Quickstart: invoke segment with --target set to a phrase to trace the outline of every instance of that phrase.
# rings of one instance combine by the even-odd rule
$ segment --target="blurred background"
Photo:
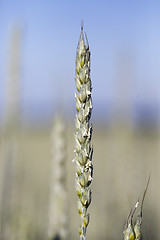
[[[160,44],[160,2],[156,0],[129,0],[114,0],[70,1],[52,0],[40,1],[0,0],[0,48],[1,52],[0,63],[0,211],[0,239],[46,239],[49,225],[50,203],[51,190],[55,183],[51,176],[55,174],[54,160],[55,144],[53,138],[55,115],[61,114],[65,131],[65,167],[66,187],[68,206],[68,239],[78,238],[78,229],[80,221],[77,210],[77,198],[74,185],[75,174],[72,160],[74,156],[74,134],[75,102],[74,95],[76,90],[75,85],[75,63],[76,49],[80,33],[81,21],[84,20],[84,30],[88,37],[91,53],[91,75],[93,90],[93,109],[92,113],[93,133],[92,142],[94,146],[93,162],[94,166],[94,178],[92,186],[93,194],[92,204],[88,210],[91,214],[91,219],[88,228],[88,239],[119,239],[123,231],[123,227],[130,210],[135,204],[139,196],[142,197],[150,172],[151,179],[144,205],[143,226],[144,239],[159,239],[160,233],[159,227],[160,215],[160,195],[158,189],[160,181],[160,144]]]

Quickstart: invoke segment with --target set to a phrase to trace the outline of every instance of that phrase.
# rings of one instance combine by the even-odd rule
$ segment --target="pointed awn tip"
[[[83,31],[83,27],[84,23],[83,18],[81,21],[81,31]]]

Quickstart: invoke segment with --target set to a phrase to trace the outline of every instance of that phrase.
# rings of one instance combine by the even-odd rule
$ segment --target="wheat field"
[[[123,115],[123,111],[118,115],[121,108],[126,111],[126,116],[131,117],[127,95],[122,100],[120,94],[127,92],[123,89],[124,85],[120,83],[122,89],[117,97],[117,104],[121,98],[119,106],[113,106],[113,115],[109,116],[111,119],[96,116],[96,120],[91,116],[92,108],[92,85],[90,77],[90,55],[87,37],[83,35],[83,25],[81,25],[81,32],[76,59],[76,85],[77,91],[75,95],[77,114],[70,114],[70,110],[66,109],[63,114],[63,127],[65,139],[55,135],[53,140],[53,131],[55,116],[50,119],[50,124],[40,124],[40,119],[27,125],[27,119],[21,120],[21,110],[20,68],[20,55],[21,31],[14,30],[11,42],[10,63],[8,73],[6,104],[4,111],[4,126],[1,122],[0,135],[0,240],[71,240],[78,239],[78,229],[80,225],[79,212],[81,217],[80,239],[85,240],[87,228],[87,240],[110,240],[123,239],[122,235],[125,223],[131,210],[143,195],[149,176],[151,176],[147,193],[144,201],[143,212],[143,239],[159,240],[160,232],[159,227],[160,215],[160,194],[158,190],[160,179],[160,129],[158,125],[148,123],[144,116],[144,122],[132,124]],[[57,218],[60,223],[67,222],[67,237],[62,238],[57,235],[48,237],[50,223]],[[60,101],[66,100],[62,93],[55,104],[60,111]],[[57,204],[59,211],[54,211],[52,204],[52,198]],[[56,153],[56,145],[61,147],[65,151]],[[57,155],[57,165],[54,169],[54,155]],[[58,216],[58,212],[62,214],[67,211],[67,217]],[[79,202],[77,197],[78,191],[76,185],[80,186]],[[57,194],[57,189],[61,189],[61,194]],[[92,181],[91,187],[92,193],[90,195],[90,185]],[[92,143],[94,153],[92,158]],[[62,203],[66,203],[66,210]],[[77,144],[81,145],[78,150]],[[93,124],[93,135],[92,132],[92,122]],[[78,201],[81,207],[77,206]],[[40,110],[44,110],[42,105]],[[58,226],[59,222],[54,224]],[[66,186],[63,188],[64,182]]]
[[[160,195],[158,190],[160,165],[159,163],[160,153],[159,146],[160,136],[159,131],[154,129],[142,131],[142,129],[135,129],[125,126],[100,126],[95,123],[93,135],[94,155],[93,159],[94,167],[94,179],[92,189],[92,203],[89,209],[91,216],[91,220],[88,229],[88,239],[116,239],[120,238],[122,233],[124,224],[130,210],[133,207],[139,196],[142,196],[148,177],[151,171],[151,178],[146,198],[144,203],[143,224],[143,233],[144,239],[158,239],[159,233],[158,224],[159,226],[160,209],[159,205]],[[6,231],[10,239],[46,239],[49,209],[49,190],[51,175],[51,128],[32,129],[28,129],[23,128],[17,132],[17,152],[14,173],[12,176],[7,175],[11,170],[12,157],[11,156],[7,166],[4,164],[2,156],[0,160],[1,168],[1,173],[5,171],[1,176],[1,239],[3,239],[3,232]],[[75,182],[74,167],[72,161],[74,154],[74,128],[67,124],[67,159],[66,157],[67,186],[69,206],[69,223],[70,239],[74,239],[78,237],[77,229],[80,223],[77,208],[77,197],[75,191]],[[2,151],[3,144],[1,144],[1,153]],[[4,190],[8,187],[8,191]]]

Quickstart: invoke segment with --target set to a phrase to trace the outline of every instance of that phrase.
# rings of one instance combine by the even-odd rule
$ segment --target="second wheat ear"
[[[75,81],[76,85],[77,93],[75,93],[76,107],[77,110],[75,124],[76,124],[75,135],[75,154],[74,159],[76,175],[76,190],[78,197],[78,211],[81,217],[81,225],[79,231],[80,240],[86,240],[86,232],[89,221],[89,214],[86,212],[91,202],[91,192],[90,185],[92,181],[93,169],[92,160],[93,148],[91,145],[92,131],[92,127],[90,124],[90,120],[92,108],[92,101],[91,94],[92,91],[90,75],[90,52],[87,37],[83,32],[83,26],[82,26],[76,54],[76,76]]]
[[[151,175],[150,175],[147,182],[147,185],[144,191],[143,195],[139,212],[136,219],[135,224],[133,224],[133,218],[135,213],[137,209],[139,204],[139,199],[137,202],[133,210],[131,210],[126,223],[124,229],[123,236],[123,240],[142,240],[142,217],[143,205],[146,194],[146,193],[148,189],[149,184]]]

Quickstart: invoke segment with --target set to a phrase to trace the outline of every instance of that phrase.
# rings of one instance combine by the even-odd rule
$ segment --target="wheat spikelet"
[[[89,214],[86,212],[91,202],[91,192],[90,185],[92,181],[93,168],[92,163],[92,157],[93,149],[91,145],[92,129],[90,125],[90,120],[92,108],[91,90],[92,90],[91,86],[90,71],[90,54],[88,42],[86,34],[84,38],[83,30],[83,26],[82,26],[76,54],[76,76],[75,80],[78,93],[75,94],[77,114],[76,115],[75,145],[75,155],[74,159],[76,174],[76,190],[78,197],[78,210],[81,217],[81,226],[79,230],[80,240],[86,240],[86,232],[89,221]]]

